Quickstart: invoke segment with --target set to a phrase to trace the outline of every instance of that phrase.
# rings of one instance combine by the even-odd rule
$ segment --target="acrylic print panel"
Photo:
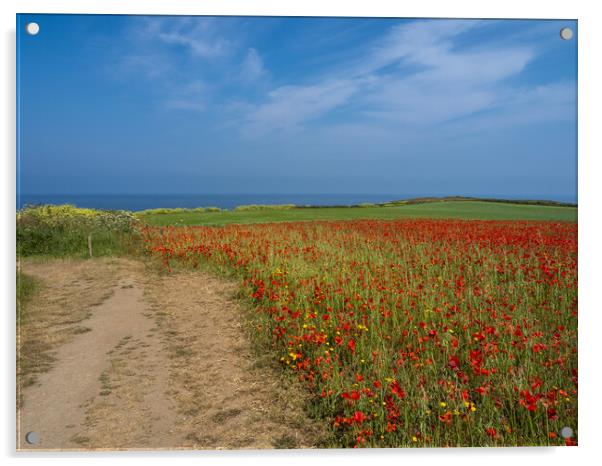
[[[556,446],[577,444],[577,213],[576,146],[577,22],[572,20],[518,20],[40,15],[17,16],[18,123],[17,286],[17,446],[23,450],[207,449]]]

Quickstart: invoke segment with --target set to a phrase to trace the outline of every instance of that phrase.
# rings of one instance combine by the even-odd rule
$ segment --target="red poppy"
[[[360,424],[364,422],[367,418],[364,413],[360,411],[356,411],[353,416],[353,421],[358,424]]]
[[[351,338],[347,344],[347,346],[350,350],[352,354],[355,354],[356,348],[355,340],[352,339]]]
[[[448,364],[450,368],[454,369],[454,370],[459,368],[460,364],[460,359],[456,356],[451,356],[449,359]]]
[[[406,397],[406,392],[402,389],[401,388],[397,381],[394,381],[391,385],[391,390],[398,398],[403,399]]]

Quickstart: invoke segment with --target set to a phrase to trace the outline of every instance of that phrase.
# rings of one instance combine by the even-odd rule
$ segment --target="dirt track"
[[[134,260],[96,259],[84,261],[26,261],[21,264],[23,272],[41,281],[41,288],[27,305],[27,317],[22,324],[18,342],[20,361],[20,401],[17,416],[17,448],[22,450],[131,449],[182,448],[186,449],[293,448],[315,446],[323,434],[321,427],[306,417],[302,410],[303,394],[293,385],[285,385],[276,371],[253,353],[244,322],[244,310],[235,298],[236,285],[202,272],[185,272],[162,276]],[[32,445],[24,439],[28,432],[35,432],[40,439]]]

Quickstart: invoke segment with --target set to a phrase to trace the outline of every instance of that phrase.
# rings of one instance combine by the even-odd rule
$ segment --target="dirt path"
[[[234,297],[235,285],[201,272],[188,272],[165,276],[146,270],[142,263],[130,260],[100,259],[84,261],[23,262],[23,271],[37,278],[43,286],[30,302],[21,326],[20,345],[21,384],[17,445],[19,449],[134,449],[183,448],[200,449],[237,448],[312,447],[323,434],[320,427],[308,419],[302,411],[303,394],[293,386],[285,387],[272,368],[258,363],[243,324],[244,311]],[[26,441],[27,432],[35,432],[39,439],[34,445]]]
[[[314,446],[324,434],[319,425],[310,421],[303,412],[304,395],[298,387],[277,377],[268,357],[264,360],[254,355],[245,324],[245,311],[235,298],[236,285],[202,272],[182,272],[154,279],[148,289],[149,298],[159,312],[157,316],[158,324],[169,337],[168,351],[172,360],[172,394],[178,401],[179,429],[185,437],[184,448],[213,449],[305,448]]]

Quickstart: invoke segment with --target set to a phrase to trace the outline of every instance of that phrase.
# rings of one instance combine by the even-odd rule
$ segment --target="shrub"
[[[88,236],[92,235],[93,255],[109,255],[130,252],[137,237],[136,220],[132,213],[124,211],[108,211],[80,208],[70,205],[42,205],[38,206],[28,206],[17,212],[16,220],[17,224],[17,254],[23,256],[39,254],[57,256],[79,255],[84,256],[88,254]]]
[[[166,208],[158,208],[154,209],[149,209],[138,212],[139,214],[144,215],[155,215],[168,214],[172,212],[172,209]]]
[[[272,210],[288,210],[296,208],[296,205],[292,204],[268,205],[258,205],[252,204],[254,205],[244,205],[238,206],[233,210],[238,211],[251,211]]]

